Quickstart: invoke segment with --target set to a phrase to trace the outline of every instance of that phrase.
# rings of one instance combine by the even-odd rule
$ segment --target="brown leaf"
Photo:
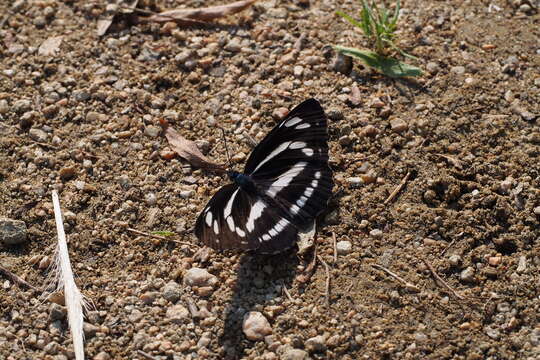
[[[59,36],[55,37],[50,37],[43,42],[40,46],[38,50],[38,54],[44,56],[54,56],[59,49],[61,43],[63,39],[63,36]]]
[[[191,165],[209,170],[220,171],[224,172],[224,166],[212,162],[202,154],[194,142],[186,139],[170,126],[165,126],[164,134],[168,141],[171,148],[175,152],[181,157],[188,161]]]
[[[105,34],[112,23],[116,14],[120,12],[127,14],[132,13],[137,5],[138,0],[115,0],[114,3],[109,3],[107,6],[103,16],[97,21],[97,35],[102,36]]]
[[[168,10],[142,19],[151,22],[162,22],[175,21],[183,23],[194,23],[202,21],[208,21],[236,13],[240,12],[253,4],[256,0],[243,0],[224,5],[204,8],[190,9],[178,9]]]

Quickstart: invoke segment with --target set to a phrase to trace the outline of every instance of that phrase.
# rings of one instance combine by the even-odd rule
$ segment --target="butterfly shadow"
[[[253,342],[247,339],[243,332],[242,324],[244,315],[252,311],[258,311],[264,314],[272,324],[272,319],[265,314],[264,308],[268,305],[281,305],[283,301],[282,286],[290,288],[294,279],[299,260],[295,250],[291,250],[277,255],[267,255],[245,254],[240,258],[237,274],[237,279],[229,305],[225,307],[225,316],[223,333],[218,340],[224,351],[224,359],[231,360],[240,359],[245,356],[245,350],[254,346]]]

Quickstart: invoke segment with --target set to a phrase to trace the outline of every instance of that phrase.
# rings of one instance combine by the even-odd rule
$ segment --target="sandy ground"
[[[169,24],[137,24],[132,17],[119,17],[103,38],[96,35],[96,21],[105,8],[96,1],[2,1],[0,85],[0,217],[24,222],[26,238],[17,245],[0,244],[0,264],[41,290],[49,274],[56,238],[50,190],[59,190],[77,283],[95,307],[86,315],[86,357],[94,359],[537,359],[540,353],[539,299],[540,141],[540,20],[535,1],[435,1],[404,1],[397,43],[417,58],[426,75],[416,80],[391,80],[355,64],[351,73],[345,65],[336,72],[331,44],[366,47],[363,36],[333,14],[339,8],[355,14],[359,1],[263,1],[239,15],[226,18],[216,25],[175,28]],[[327,212],[320,218],[317,251],[330,269],[329,305],[325,304],[326,268],[319,261],[311,278],[307,269],[314,254],[298,256],[295,249],[276,257],[214,252],[201,246],[192,233],[195,218],[214,192],[229,180],[191,167],[181,159],[167,160],[167,141],[160,135],[159,118],[165,118],[185,137],[196,141],[203,152],[217,162],[226,162],[219,125],[227,130],[228,145],[239,171],[251,150],[249,138],[260,140],[275,124],[278,116],[310,96],[318,98],[329,115],[331,164],[336,184]],[[0,295],[0,359],[74,359],[64,307],[2,276]],[[262,313],[260,341],[247,339],[241,321],[251,310]],[[145,232],[164,230],[176,232],[171,242],[131,233],[129,227]],[[62,35],[62,41],[55,55],[39,55],[43,41]],[[206,1],[159,2],[164,9],[182,5],[200,7]],[[200,283],[189,286],[193,267],[207,270]],[[333,233],[341,246],[351,244],[334,259]],[[404,185],[394,198],[384,202],[403,180]],[[381,269],[385,268],[401,278],[406,284]]]

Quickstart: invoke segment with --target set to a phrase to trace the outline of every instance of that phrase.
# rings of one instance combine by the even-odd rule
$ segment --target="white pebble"
[[[245,335],[248,339],[253,341],[262,340],[266,336],[272,334],[272,329],[268,321],[262,313],[253,311],[244,315],[242,326],[243,331]]]

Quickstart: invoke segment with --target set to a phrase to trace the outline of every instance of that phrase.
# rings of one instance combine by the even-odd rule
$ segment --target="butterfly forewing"
[[[331,170],[328,166],[327,121],[323,110],[317,100],[309,98],[290,112],[255,148],[247,161],[244,179],[254,185],[248,189],[243,185],[232,184],[224,187],[215,194],[198,218],[195,230],[197,237],[211,247],[221,250],[234,248],[248,250],[256,250],[261,253],[275,253],[285,250],[295,243],[299,231],[311,226],[315,217],[326,207],[333,186]]]

